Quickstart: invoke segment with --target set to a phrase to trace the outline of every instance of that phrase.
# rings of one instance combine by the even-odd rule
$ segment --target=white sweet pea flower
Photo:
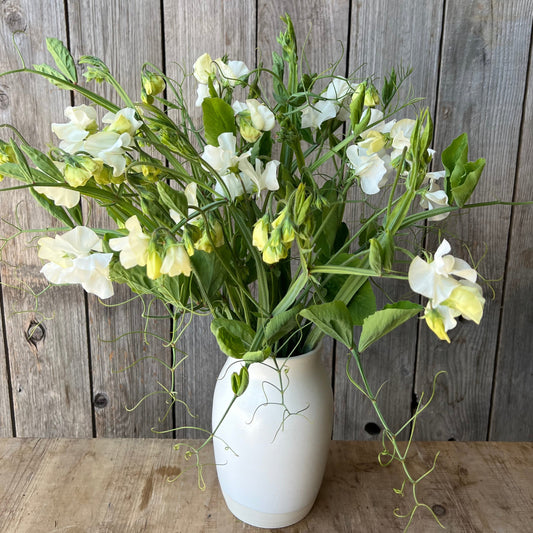
[[[376,194],[380,191],[380,187],[384,185],[387,179],[386,177],[387,169],[384,160],[375,153],[368,155],[364,149],[357,145],[352,145],[347,148],[346,153],[349,160],[349,165],[360,179],[361,187],[364,192],[369,195]]]
[[[104,115],[102,122],[110,125],[105,128],[105,131],[114,132],[120,134],[127,133],[132,139],[137,130],[142,126],[143,122],[135,118],[136,111],[132,108],[128,107],[120,110],[116,113],[109,112]]]
[[[272,191],[279,189],[279,184],[277,178],[277,169],[280,163],[279,161],[273,160],[269,161],[264,168],[261,160],[258,157],[255,161],[255,169],[247,159],[239,161],[239,169],[241,172],[241,177],[243,173],[247,177],[254,183],[256,191],[258,194],[264,189]]]
[[[181,275],[190,276],[192,269],[190,259],[183,245],[176,244],[167,248],[160,270],[161,274],[165,274],[171,277]]]
[[[37,186],[33,189],[39,193],[54,201],[55,205],[62,206],[69,208],[73,208],[79,203],[81,196],[79,191],[68,189],[61,187],[41,186]]]
[[[204,53],[196,60],[193,66],[193,74],[199,83],[207,86],[209,78],[213,72],[213,62],[209,54]]]
[[[271,131],[275,124],[275,116],[269,108],[255,99],[246,99],[246,105],[250,112],[252,124],[255,128],[261,131]]]
[[[207,84],[203,84],[199,83],[197,89],[197,99],[195,103],[195,107],[201,107],[204,100],[210,96],[209,88]],[[213,85],[215,90],[219,93],[219,86],[218,81],[214,80]]]
[[[251,194],[254,190],[254,183],[250,177],[243,173],[237,175],[233,173],[227,173],[219,178],[214,188],[216,193],[221,196],[233,200],[238,197],[242,196],[245,192]]]
[[[244,77],[249,74],[250,70],[243,61],[233,60],[228,61],[228,65],[232,72],[234,79],[240,79]]]
[[[88,136],[92,132],[96,131],[97,127],[96,118],[96,111],[93,107],[84,105],[74,107],[70,106],[66,108],[64,115],[71,121],[63,124],[54,122],[51,126],[52,130],[61,141],[59,147],[63,150],[69,153],[74,153],[83,149],[83,142]]]
[[[392,138],[392,144],[393,150],[391,155],[391,159],[401,156],[402,152],[405,147],[410,148],[410,137],[417,121],[410,119],[401,119],[393,125],[390,131],[390,134]]]
[[[350,93],[351,88],[346,79],[342,78],[334,78],[330,83],[322,95],[323,99],[321,99],[312,105],[308,105],[302,109],[302,115],[301,120],[302,128],[312,127],[313,128],[319,128],[323,122],[337,116],[342,106],[343,100]]]
[[[447,241],[443,240],[436,252],[433,261],[428,263],[419,257],[415,257],[409,267],[408,278],[411,289],[429,299],[424,317],[428,326],[441,339],[450,342],[449,338],[446,332],[456,326],[456,317],[461,316],[478,324],[482,318],[484,301],[481,287],[476,283],[477,273],[463,260],[447,254],[452,249]]]
[[[239,161],[248,158],[251,152],[248,151],[239,156],[236,153],[236,137],[230,132],[226,132],[219,135],[218,138],[219,146],[217,147],[210,145],[206,146],[202,155],[201,156],[204,161],[220,175],[227,173],[229,169],[238,167]]]
[[[475,283],[477,276],[476,271],[465,261],[447,254],[452,250],[447,240],[443,240],[435,253],[433,261],[429,263],[419,257],[415,257],[411,263],[408,274],[408,278],[410,286],[413,291],[426,297],[431,300],[433,307],[437,306],[449,298],[453,290],[459,286],[459,281],[455,278],[461,278],[473,283]]]
[[[320,128],[321,124],[325,121],[335,117],[337,114],[337,107],[334,102],[326,100],[320,100],[312,105],[307,106],[302,110],[301,123],[302,128],[312,127],[313,128]]]
[[[94,231],[84,226],[79,226],[62,235],[58,235],[54,238],[45,237],[39,240],[39,258],[50,261],[42,267],[41,271],[50,282],[56,284],[69,284],[80,283],[87,292],[95,294],[101,298],[107,298],[113,295],[113,288],[109,276],[109,264],[114,254],[108,253],[93,253],[102,251],[102,245],[101,241]]]
[[[422,197],[420,201],[421,207],[429,210],[441,207],[448,206],[448,198],[444,190],[439,189],[438,180],[444,177],[446,171],[439,171],[437,172],[433,172],[427,173],[423,184],[429,182],[429,187],[427,191],[422,193]],[[427,220],[434,221],[441,221],[448,217],[449,212],[431,217]]]
[[[84,144],[84,151],[88,152],[93,157],[99,159],[109,166],[113,168],[113,176],[117,177],[123,174],[127,163],[124,151],[132,145],[132,139],[128,132],[120,133],[109,131],[101,131],[89,137]]]
[[[110,239],[109,244],[112,250],[120,252],[119,259],[123,267],[127,269],[137,266],[143,266],[147,265],[148,251],[150,236],[143,233],[142,228],[135,214],[126,221],[125,226],[129,232],[128,236]]]

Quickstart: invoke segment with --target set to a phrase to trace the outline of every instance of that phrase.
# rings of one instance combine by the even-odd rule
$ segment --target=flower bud
[[[268,240],[269,226],[269,215],[265,215],[255,223],[252,236],[253,238],[252,244],[256,247],[262,252],[266,246]]]
[[[147,275],[150,279],[154,280],[160,277],[162,273],[161,272],[162,261],[160,256],[157,250],[154,242],[152,241],[149,245],[148,250],[146,267],[147,271]]]
[[[437,311],[433,309],[428,305],[425,311],[424,318],[428,326],[437,336],[441,340],[446,340],[449,344],[450,340],[446,332],[443,318],[441,314]]]
[[[239,130],[242,137],[245,141],[250,143],[254,143],[261,137],[262,133],[257,129],[253,126],[249,118],[240,117],[239,122]]]
[[[102,171],[104,165],[102,160],[92,158],[85,156],[73,158],[75,163],[74,165],[67,163],[65,166],[64,176],[67,183],[73,187],[78,187],[83,186],[88,182],[90,178]]]
[[[142,86],[145,92],[149,96],[154,96],[164,91],[166,85],[164,80],[162,77],[151,72],[145,72],[142,76]]]

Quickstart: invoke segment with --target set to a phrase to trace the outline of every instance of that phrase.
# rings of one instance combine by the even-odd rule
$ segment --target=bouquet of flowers
[[[398,92],[408,73],[392,71],[378,88],[371,80],[301,71],[292,21],[285,16],[286,30],[279,35],[280,53],[272,52],[272,66],[250,69],[241,61],[201,55],[192,68],[198,86],[196,105],[202,112],[202,124],[195,124],[182,93],[182,81],[172,80],[151,64],[143,67],[140,99],[130,99],[102,60],[88,55],[80,58],[87,84],[80,84],[75,62],[66,47],[57,39],[46,40],[56,66],[40,65],[18,70],[42,75],[61,89],[78,92],[88,103],[65,109],[66,122],[51,124],[57,142],[45,153],[27,143],[13,127],[14,138],[0,142],[0,175],[21,181],[38,203],[56,218],[60,226],[38,241],[38,255],[44,262],[42,272],[51,284],[78,284],[103,300],[113,295],[113,282],[128,284],[133,292],[161,300],[173,318],[206,311],[212,315],[211,329],[223,353],[246,363],[231,377],[234,395],[245,395],[250,365],[311,350],[325,334],[345,346],[360,375],[349,379],[372,403],[384,427],[384,456],[401,461],[407,479],[415,488],[417,480],[411,477],[393,431],[388,427],[365,376],[360,354],[390,331],[419,314],[440,339],[450,342],[447,331],[455,327],[460,316],[479,324],[485,302],[473,267],[453,254],[445,239],[434,253],[422,251],[420,238],[405,245],[407,230],[436,222],[466,204],[480,177],[485,160],[469,161],[467,135],[460,135],[442,153],[439,162],[432,147],[433,125],[428,109],[409,117],[407,107],[419,100],[401,101]],[[400,301],[376,308],[374,277],[405,280],[415,294],[412,301]],[[110,228],[90,227],[81,199],[108,211]],[[111,85],[123,102],[119,107],[90,89],[96,82]],[[348,203],[364,206],[365,216],[355,228],[346,223],[345,212]],[[409,261],[408,272],[396,269],[397,260]],[[419,294],[426,298],[425,306],[418,304]]]

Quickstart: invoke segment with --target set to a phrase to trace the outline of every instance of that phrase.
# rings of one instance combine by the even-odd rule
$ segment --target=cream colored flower
[[[126,221],[125,226],[129,233],[124,237],[110,239],[109,244],[112,250],[120,252],[119,259],[123,267],[127,269],[137,266],[146,266],[148,257],[148,248],[150,237],[142,232],[142,228],[138,220],[136,214]]]
[[[96,116],[96,111],[93,107],[84,105],[74,107],[68,106],[64,113],[66,117],[71,120],[67,123],[53,123],[51,126],[52,130],[61,141],[59,147],[63,150],[69,153],[74,153],[83,149],[83,142],[89,135],[97,129]]]
[[[161,273],[172,277],[180,275],[190,276],[192,269],[190,259],[183,245],[176,244],[169,246],[166,250],[165,255],[160,270]]]
[[[49,261],[42,267],[41,271],[50,282],[56,284],[80,284],[87,292],[95,294],[101,298],[107,298],[113,295],[113,288],[109,276],[109,264],[114,254],[108,253],[94,253],[103,251],[101,240],[92,229],[83,226],[79,226],[62,235],[58,235],[54,238],[44,237],[39,240],[39,258]]]

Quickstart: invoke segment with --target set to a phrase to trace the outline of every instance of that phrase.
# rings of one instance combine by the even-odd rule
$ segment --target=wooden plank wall
[[[436,150],[440,150],[463,130],[471,136],[471,158],[487,157],[483,183],[473,200],[532,200],[533,76],[530,69],[533,10],[533,0],[502,0],[467,2],[456,0],[295,0],[203,0],[5,0],[0,6],[1,71],[20,65],[11,41],[13,32],[25,30],[14,38],[28,64],[48,61],[43,39],[50,35],[67,42],[75,57],[85,53],[101,57],[133,95],[139,88],[139,69],[144,60],[162,66],[170,76],[179,76],[179,64],[190,71],[193,61],[205,50],[215,57],[227,53],[253,66],[259,56],[267,64],[281,26],[279,15],[290,12],[298,33],[311,69],[319,72],[343,54],[338,73],[347,74],[363,64],[362,75],[378,74],[400,64],[414,67],[411,83],[415,94],[425,95],[435,118]],[[179,386],[198,418],[192,420],[180,405],[165,423],[157,423],[166,398],[154,393],[131,414],[124,409],[168,382],[168,376],[151,356],[169,360],[169,352],[155,336],[166,336],[170,325],[165,321],[153,322],[149,344],[144,342],[142,308],[138,301],[108,309],[76,287],[49,289],[35,298],[45,286],[31,233],[9,241],[1,268],[0,377],[0,436],[149,436],[154,426],[168,437],[175,425],[209,425],[210,395],[222,360],[204,318],[188,329],[180,347],[190,355],[177,375]],[[481,326],[463,323],[452,334],[452,345],[437,341],[424,325],[413,321],[382,341],[364,358],[374,387],[389,379],[379,398],[394,428],[408,417],[412,404],[430,387],[433,375],[442,368],[448,372],[439,382],[435,401],[419,426],[418,438],[442,440],[533,440],[533,358],[533,265],[532,208],[503,206],[481,209],[450,218],[442,227],[454,244],[456,254],[473,260],[495,291],[486,288],[487,310]],[[14,123],[28,139],[43,148],[52,140],[49,123],[62,121],[65,106],[81,103],[37,78],[15,76],[0,79],[0,123]],[[365,400],[346,381],[344,352],[330,348],[326,358],[333,375],[336,403],[334,437],[338,439],[373,439],[376,420]],[[25,228],[45,227],[52,222],[22,192],[0,194],[0,216]],[[2,222],[0,236],[13,235],[17,229]],[[393,284],[385,288],[396,297],[406,290]],[[128,299],[128,293],[122,289],[113,300],[117,304]],[[185,86],[194,102],[194,81]],[[433,248],[436,236],[430,233],[426,245]],[[118,372],[142,358],[142,362],[126,372]],[[186,430],[181,436],[199,436]]]

